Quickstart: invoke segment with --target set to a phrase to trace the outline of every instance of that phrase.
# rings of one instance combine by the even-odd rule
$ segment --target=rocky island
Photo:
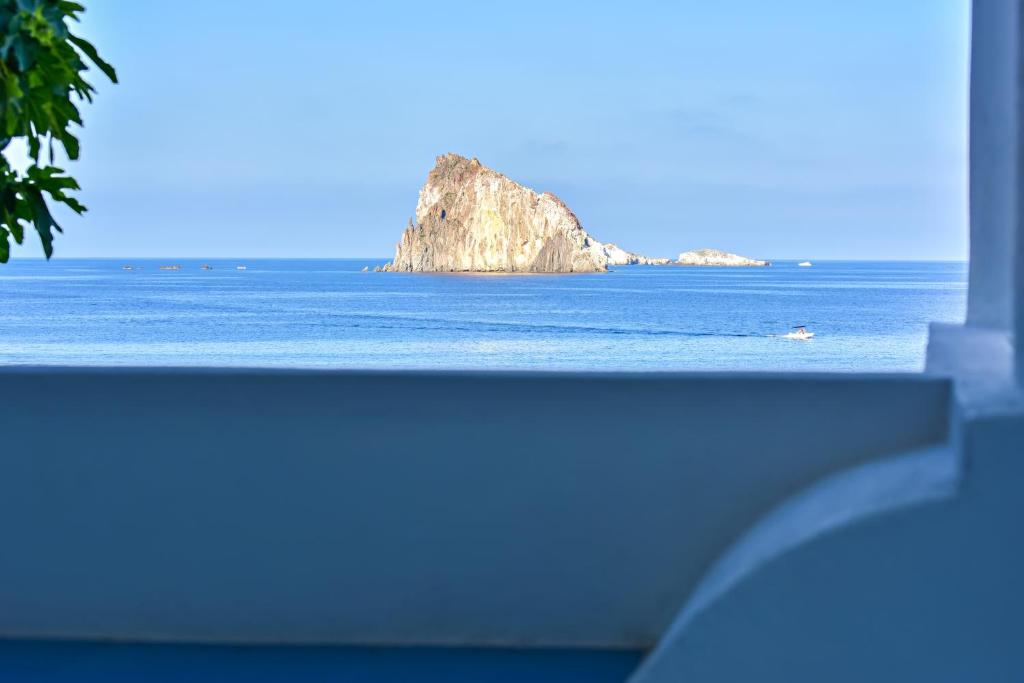
[[[438,158],[419,194],[415,221],[410,221],[397,246],[394,261],[383,268],[388,271],[434,272],[604,272],[612,259],[606,246],[589,235],[566,204],[552,193],[537,193],[482,165],[478,160],[448,154]],[[611,245],[614,259],[640,258]]]
[[[397,246],[394,260],[377,270],[396,272],[480,272],[573,273],[604,272],[611,265],[665,265],[676,263],[667,258],[653,258],[626,251],[614,244],[600,242],[587,233],[576,216],[562,200],[548,192],[538,193],[481,164],[477,159],[468,159],[453,153],[439,156],[419,194],[415,219],[411,219]],[[684,265],[766,265],[762,262],[711,250],[680,255],[712,253],[739,262],[680,263]]]
[[[738,255],[714,249],[701,249],[680,253],[675,265],[704,266],[771,266],[769,261],[752,259]]]

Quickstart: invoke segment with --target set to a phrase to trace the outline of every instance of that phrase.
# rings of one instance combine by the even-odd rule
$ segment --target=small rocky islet
[[[470,159],[454,154],[439,156],[419,194],[415,219],[411,219],[397,246],[394,260],[375,270],[391,272],[540,273],[587,273],[607,271],[610,265],[766,266],[770,263],[711,249],[683,252],[677,260],[647,257],[595,239],[583,227],[574,213],[561,199],[549,192],[538,193],[483,165],[476,158]]]

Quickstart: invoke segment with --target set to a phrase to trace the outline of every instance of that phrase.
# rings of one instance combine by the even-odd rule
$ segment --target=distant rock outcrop
[[[678,259],[674,264],[692,266],[771,266],[770,262],[761,260],[752,259],[738,255],[714,249],[701,249],[680,253]]]
[[[666,258],[648,257],[623,250],[615,244],[608,243],[602,245],[608,265],[665,265],[671,263],[671,259]]]
[[[669,264],[671,259],[646,257],[597,240],[588,234],[572,211],[552,193],[537,193],[484,166],[477,160],[449,154],[438,158],[420,192],[415,221],[410,221],[397,246],[394,261],[383,268],[388,271],[423,272],[602,272],[610,265]]]
[[[590,236],[564,202],[550,192],[538,193],[481,164],[478,160],[448,153],[439,157],[420,191],[415,220],[411,219],[397,246],[394,260],[374,271],[425,272],[509,272],[542,273],[601,272],[618,265],[698,265],[761,266],[770,264],[711,249],[682,253],[678,261],[662,258],[653,258],[626,251],[615,244],[601,242]]]
[[[606,270],[609,260],[603,244],[590,237],[571,210],[555,195],[548,193],[539,194],[482,165],[478,160],[450,154],[439,157],[419,195],[415,222],[410,221],[397,246],[394,261],[384,268],[390,271],[442,272],[598,272]]]

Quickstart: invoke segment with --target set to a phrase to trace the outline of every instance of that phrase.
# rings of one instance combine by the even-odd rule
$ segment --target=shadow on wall
[[[83,683],[119,681],[192,682],[298,683],[332,681],[359,683],[479,683],[509,683],[557,681],[561,683],[608,683],[624,681],[640,660],[641,653],[630,651],[458,649],[450,648],[396,648],[168,645],[13,641],[0,641],[0,680],[28,683]]]

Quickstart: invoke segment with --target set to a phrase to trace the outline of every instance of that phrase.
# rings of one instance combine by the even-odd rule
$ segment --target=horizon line
[[[213,260],[313,261],[380,261],[386,263],[391,261],[393,257],[367,256],[61,256],[55,256],[49,259],[43,256],[16,256],[12,254],[7,264],[17,261],[42,261],[79,260],[110,261],[149,260],[188,260],[192,261]],[[916,263],[970,263],[970,258],[830,258],[798,257],[770,258],[761,259],[769,262],[806,261],[826,263],[830,262],[895,263],[905,262]]]
[[[205,260],[341,260],[358,260],[391,261],[393,257],[367,256],[255,256],[251,255],[197,256],[125,256],[121,255],[107,256],[55,256],[49,259],[42,256],[16,256],[12,254],[9,262],[17,260],[51,261],[88,259],[95,260]],[[898,258],[830,258],[804,257],[769,257],[762,259],[770,262],[793,261],[844,262],[916,262],[969,263],[970,258],[916,258],[912,257]]]

